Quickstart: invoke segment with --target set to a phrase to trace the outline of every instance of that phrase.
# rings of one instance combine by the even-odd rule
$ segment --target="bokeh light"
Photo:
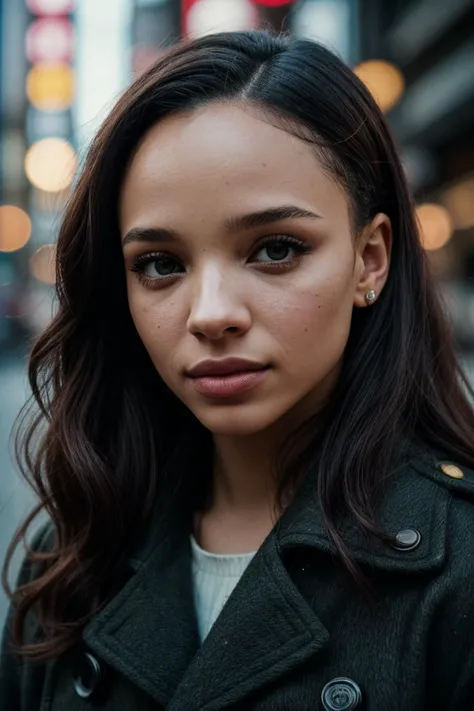
[[[73,69],[70,65],[63,63],[53,63],[39,63],[32,67],[28,73],[26,80],[26,90],[27,96],[31,104],[36,108],[43,111],[60,111],[70,107],[73,103],[75,92],[75,74]]]
[[[25,158],[25,171],[28,178],[33,185],[41,190],[52,192],[58,192],[67,188],[73,181],[77,165],[77,157],[73,147],[67,141],[57,138],[47,138],[34,143],[29,149]]]
[[[75,6],[75,0],[27,0],[27,5],[30,11],[34,13],[48,15],[63,15],[72,12]]]
[[[32,226],[30,218],[25,211],[15,206],[9,205],[4,205],[0,207],[0,252],[12,252],[20,249],[26,245],[31,235]]]
[[[74,49],[74,28],[73,24],[69,19],[59,17],[57,18],[41,18],[34,21],[30,24],[26,32],[25,43],[26,54],[29,60],[32,64],[36,64],[40,62],[50,62],[54,63],[69,62],[72,60]]]
[[[399,101],[403,93],[405,84],[404,78],[399,69],[390,63],[383,60],[368,60],[355,67],[354,72],[366,86],[378,104],[382,111],[388,111]]]
[[[453,226],[449,212],[441,205],[433,203],[425,203],[417,207],[416,214],[419,223],[420,237],[423,247],[427,250],[437,250],[444,246],[452,236]]]
[[[453,220],[454,226],[458,229],[468,229],[474,226],[474,176],[458,182],[444,192],[442,201],[444,205],[448,210]]]
[[[30,272],[37,280],[46,284],[53,285],[56,280],[56,245],[52,244],[47,244],[38,249],[31,257],[29,262]]]
[[[254,26],[256,21],[256,10],[249,0],[227,0],[223,3],[222,0],[198,0],[190,9],[187,15],[186,21],[187,27],[187,34],[191,37],[197,37],[216,32],[225,31],[235,31],[248,29]]]

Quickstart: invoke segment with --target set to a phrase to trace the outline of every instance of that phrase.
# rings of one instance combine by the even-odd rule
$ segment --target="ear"
[[[354,307],[364,307],[374,302],[367,301],[365,297],[369,292],[375,291],[375,301],[380,294],[386,282],[389,271],[392,242],[391,222],[387,215],[379,213],[363,231],[359,237],[356,247],[356,266],[355,273],[357,281],[354,297]]]

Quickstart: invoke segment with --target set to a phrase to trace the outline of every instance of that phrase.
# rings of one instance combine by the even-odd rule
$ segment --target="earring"
[[[376,290],[371,289],[365,294],[365,298],[367,305],[371,305],[375,300],[377,295],[375,291]]]

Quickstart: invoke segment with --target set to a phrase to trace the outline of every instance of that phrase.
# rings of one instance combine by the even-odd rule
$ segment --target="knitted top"
[[[200,637],[202,642],[204,640],[255,553],[235,554],[216,554],[205,551],[198,544],[193,536],[191,536],[192,567],[194,599]]]

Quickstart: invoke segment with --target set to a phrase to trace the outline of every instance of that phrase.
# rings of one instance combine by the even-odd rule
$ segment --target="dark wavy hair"
[[[57,314],[32,348],[28,371],[37,416],[25,415],[17,433],[17,452],[23,472],[39,496],[40,503],[15,534],[4,566],[4,584],[14,550],[26,537],[29,526],[39,511],[46,510],[54,525],[56,543],[48,553],[29,552],[30,560],[41,562],[41,574],[12,594],[15,609],[14,635],[24,655],[43,659],[59,654],[80,638],[82,627],[112,592],[109,582],[128,547],[131,531],[145,530],[160,492],[164,466],[180,436],[194,419],[162,382],[137,334],[129,312],[117,216],[122,178],[143,134],[164,117],[218,101],[239,101],[311,144],[324,167],[346,188],[355,234],[379,212],[389,215],[394,233],[389,280],[374,307],[354,310],[341,375],[318,427],[308,422],[304,446],[285,459],[278,472],[280,493],[291,488],[311,457],[318,456],[318,493],[330,537],[345,568],[360,582],[363,573],[355,564],[338,525],[339,516],[350,514],[369,534],[381,535],[374,515],[377,492],[391,474],[403,443],[416,439],[471,467],[474,463],[472,439],[474,416],[467,396],[473,393],[456,359],[451,333],[433,285],[418,235],[411,196],[385,118],[362,83],[333,53],[313,42],[258,31],[217,34],[175,46],[125,91],[95,137],[62,223],[57,246]],[[45,635],[34,645],[21,644],[26,613],[35,606]]]

